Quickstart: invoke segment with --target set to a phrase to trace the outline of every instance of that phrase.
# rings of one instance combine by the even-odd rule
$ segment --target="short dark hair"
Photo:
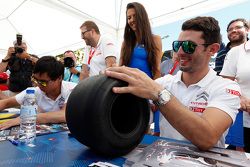
[[[65,51],[63,55],[65,55],[65,54],[70,52],[74,54],[75,55],[74,51],[70,50],[66,50],[68,51]]]
[[[243,18],[239,18],[235,19],[231,21],[230,22],[227,27],[227,32],[231,24],[235,22],[240,21],[242,22],[245,28],[249,29],[249,23]]]
[[[93,30],[95,30],[97,34],[101,34],[100,33],[99,29],[95,22],[91,21],[86,21],[79,27],[81,28],[85,26],[87,30],[95,29]]]
[[[59,77],[63,77],[64,73],[64,65],[54,57],[52,56],[42,56],[36,63],[33,72],[35,74],[39,73],[40,74],[47,73],[51,80],[55,80],[59,78]]]
[[[219,44],[221,43],[221,39],[220,28],[218,22],[215,18],[211,17],[203,17],[199,16],[186,21],[183,23],[182,28],[183,31],[187,30],[202,31],[203,33],[202,38],[206,41],[204,42],[208,44],[219,43]]]

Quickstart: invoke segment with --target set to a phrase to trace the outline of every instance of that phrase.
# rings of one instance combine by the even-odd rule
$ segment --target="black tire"
[[[135,148],[141,141],[147,129],[149,120],[149,107],[148,100],[129,94],[117,94],[113,93],[112,89],[115,85],[117,87],[128,85],[124,82],[120,81],[102,75],[87,78],[79,83],[72,92],[68,100],[66,108],[66,119],[69,130],[78,141],[91,148],[96,152],[105,156],[119,156],[127,154]]]

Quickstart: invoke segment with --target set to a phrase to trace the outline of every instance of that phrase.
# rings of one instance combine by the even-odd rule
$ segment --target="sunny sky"
[[[229,7],[216,11],[204,14],[201,16],[211,16],[217,19],[221,28],[222,40],[226,45],[228,41],[227,37],[226,28],[229,22],[234,19],[239,18],[244,18],[249,21],[250,21],[250,16],[249,12],[250,8],[250,0],[247,0],[249,1],[233,6]],[[168,35],[170,36],[168,38],[162,39],[163,51],[171,49],[172,41],[177,40],[180,32],[181,27],[182,23],[186,20],[182,20],[177,22],[172,23],[162,26],[154,28],[153,31],[154,33],[159,35],[162,37]]]

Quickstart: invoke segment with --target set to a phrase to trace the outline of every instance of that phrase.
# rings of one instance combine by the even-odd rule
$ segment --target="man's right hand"
[[[158,99],[158,96],[159,92],[163,90],[163,87],[150,78],[147,74],[139,70],[139,69],[122,66],[118,66],[120,67],[112,67],[108,68],[105,70],[105,74],[110,77],[122,80],[128,83],[128,86],[120,87],[113,87],[113,92],[116,93],[130,93],[135,95],[139,97],[153,100],[153,101]]]
[[[82,66],[82,71],[81,69],[79,80],[82,80],[89,77],[89,69],[88,65],[84,64]]]

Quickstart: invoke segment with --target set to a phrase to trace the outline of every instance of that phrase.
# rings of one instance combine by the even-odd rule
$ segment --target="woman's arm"
[[[162,57],[162,44],[161,37],[157,35],[154,35],[154,40],[156,47],[156,56],[155,54],[156,58],[156,62],[155,60],[156,64],[156,69],[154,69],[153,74],[154,74],[153,79],[157,79],[157,78],[161,77],[160,68],[161,61]]]

